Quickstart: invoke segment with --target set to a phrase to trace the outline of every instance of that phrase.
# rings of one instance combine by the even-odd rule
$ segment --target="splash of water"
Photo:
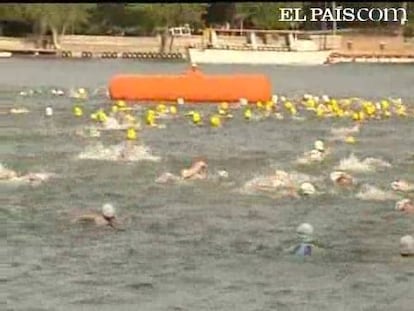
[[[391,164],[383,160],[371,157],[366,158],[362,161],[352,154],[347,158],[341,159],[339,165],[336,166],[335,169],[343,171],[362,172],[373,172],[380,168],[390,168]]]
[[[109,161],[121,161],[121,156],[124,146],[121,144],[113,146],[106,147],[101,143],[99,143],[88,147],[78,155],[78,159],[106,160]],[[156,162],[160,161],[160,157],[152,155],[148,147],[141,145],[135,145],[129,153],[127,161],[152,161]]]
[[[378,188],[372,185],[366,184],[364,185],[363,185],[360,191],[356,194],[356,198],[366,201],[381,201],[396,200],[400,198],[395,194],[389,191],[385,191]]]

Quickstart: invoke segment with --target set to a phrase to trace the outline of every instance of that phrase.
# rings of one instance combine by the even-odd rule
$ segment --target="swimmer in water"
[[[307,223],[302,223],[297,227],[296,232],[300,241],[301,242],[297,245],[292,248],[294,249],[290,249],[290,252],[297,256],[306,257],[306,256],[310,256],[312,255],[312,251],[314,247],[313,240],[313,234],[314,230],[312,225]]]
[[[109,226],[115,229],[119,229],[117,227],[117,219],[115,213],[115,209],[112,204],[108,203],[105,203],[102,207],[101,212],[100,214],[96,213],[86,214],[80,216],[73,221],[76,222],[93,224],[97,226]]]
[[[315,194],[316,193],[316,189],[312,183],[308,182],[305,182],[301,184],[299,188],[299,194],[303,196],[310,196]]]
[[[126,135],[126,140],[124,143],[123,149],[121,151],[119,157],[120,160],[128,160],[133,152],[135,145],[134,141],[135,142],[137,138],[136,130],[132,127],[128,129]]]
[[[259,191],[270,192],[272,196],[279,197],[285,197],[285,196],[297,198],[299,197],[298,190],[295,186],[289,174],[282,170],[276,170],[275,174],[273,175],[256,179],[248,183],[248,187],[252,187],[255,191]]]
[[[192,180],[197,179],[206,179],[207,177],[207,169],[208,165],[203,161],[199,160],[194,162],[193,163],[190,168],[181,170],[181,178],[184,179],[188,179]]]
[[[414,213],[414,203],[409,199],[403,199],[395,203],[395,210],[407,213]]]
[[[4,168],[0,163],[0,181],[4,181],[19,182],[28,183],[33,186],[36,186],[50,179],[53,175],[54,174],[46,173],[28,173],[24,175],[19,176],[18,173],[10,169]]]
[[[328,154],[329,153],[325,148],[323,141],[319,140],[318,140],[314,142],[314,147],[315,148],[310,151],[304,153],[303,157],[299,159],[299,163],[301,163],[322,162]]]
[[[0,180],[9,180],[17,177],[18,176],[16,172],[10,169],[4,167],[2,166],[4,165],[0,164]]]
[[[349,187],[355,185],[355,181],[353,177],[350,175],[342,171],[335,171],[331,173],[330,176],[331,181],[335,183],[335,185],[342,187]]]
[[[413,192],[414,190],[414,184],[411,183],[405,180],[400,180],[400,179],[392,182],[391,185],[392,190],[402,192]]]
[[[207,165],[204,161],[200,160],[193,162],[192,166],[191,167],[187,169],[183,169],[181,172],[181,176],[177,176],[173,174],[168,172],[163,174],[154,181],[157,183],[163,183],[174,182],[184,180],[194,180],[198,179],[198,180],[207,178]]]
[[[413,236],[409,235],[407,235],[400,238],[400,255],[403,257],[410,257],[414,256],[414,240]]]

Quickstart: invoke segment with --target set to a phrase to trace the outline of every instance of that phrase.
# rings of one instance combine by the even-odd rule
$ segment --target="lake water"
[[[0,115],[0,162],[19,172],[48,171],[60,176],[36,188],[0,186],[1,251],[2,265],[0,299],[6,302],[2,310],[325,310],[355,310],[412,311],[414,304],[414,260],[400,258],[398,245],[401,235],[414,234],[414,218],[393,211],[395,201],[372,202],[358,200],[353,193],[328,191],[332,186],[326,179],[320,188],[327,192],[319,196],[302,199],[276,199],[263,195],[245,195],[238,191],[244,183],[260,174],[270,174],[277,168],[293,171],[302,171],[293,162],[298,155],[311,148],[315,138],[328,139],[330,128],[350,125],[343,121],[309,119],[305,121],[267,119],[261,122],[245,123],[239,110],[234,112],[235,118],[220,129],[192,126],[187,120],[164,121],[166,129],[144,128],[139,134],[140,139],[161,161],[118,162],[77,159],[80,152],[98,140],[107,145],[117,144],[123,137],[118,133],[105,133],[100,139],[85,139],[74,135],[74,129],[87,122],[72,117],[72,99],[47,94],[24,97],[17,95],[21,90],[84,87],[94,94],[86,106],[87,114],[108,101],[98,89],[106,86],[112,75],[119,73],[177,73],[185,69],[185,64],[141,62],[124,60],[38,60],[14,58],[0,61],[0,110],[12,107],[27,107],[31,113],[19,115]],[[201,66],[202,70],[209,73],[262,72],[271,78],[275,93],[295,97],[305,93],[372,98],[400,97],[411,106],[414,102],[414,66],[398,65],[346,64],[314,67],[244,66]],[[322,166],[304,170],[308,174],[327,178],[335,165],[353,151],[360,158],[371,156],[391,162],[392,167],[374,173],[356,174],[360,180],[386,190],[391,181],[399,177],[414,180],[414,127],[412,118],[367,123],[358,136],[358,144],[329,143],[333,146],[332,159]],[[207,159],[211,173],[225,168],[230,174],[229,182],[210,180],[180,185],[160,185],[153,182],[164,171],[178,172],[199,155]],[[113,202],[120,217],[127,218],[125,232],[71,225],[71,215],[76,211],[100,209],[103,202]],[[303,261],[282,251],[296,242],[295,229],[302,222],[313,223],[316,238],[326,247],[322,252]],[[54,118],[46,120],[42,113],[48,104],[54,108]],[[202,112],[212,111],[214,107],[203,107]]]

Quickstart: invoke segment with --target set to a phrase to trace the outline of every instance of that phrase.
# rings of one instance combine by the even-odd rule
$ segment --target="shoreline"
[[[114,59],[119,58],[126,59],[149,60],[184,61],[188,59],[187,47],[193,45],[199,45],[203,40],[202,36],[175,37],[172,43],[167,41],[165,54],[160,52],[161,41],[160,37],[83,36],[69,35],[61,38],[61,50],[35,48],[33,42],[25,38],[0,37],[0,59],[23,56],[32,57],[42,57],[86,59]],[[401,37],[389,36],[375,36],[355,34],[347,34],[340,37],[340,45],[333,49],[327,63],[367,62],[376,63],[414,63],[414,42],[405,42]],[[220,36],[219,40],[227,44],[244,45],[245,37]]]

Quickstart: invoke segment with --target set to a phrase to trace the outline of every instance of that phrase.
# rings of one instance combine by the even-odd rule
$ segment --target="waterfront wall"
[[[88,51],[94,53],[100,53],[109,51],[121,53],[124,52],[159,52],[161,41],[161,37],[133,37],[111,36],[90,36],[68,35],[61,38],[61,42],[62,50],[67,50],[77,52]],[[341,34],[341,36],[310,36],[321,48],[325,46],[341,52],[357,52],[372,53],[381,52],[380,43],[384,43],[384,51],[400,53],[401,52],[410,53],[414,52],[414,41],[408,42],[401,37],[389,36],[347,34]],[[33,50],[35,47],[33,40],[21,38],[3,37],[0,36],[0,50]],[[197,45],[203,42],[202,36],[190,36],[188,37],[178,37],[174,38],[171,52],[178,52],[185,53],[185,47],[189,45]],[[247,39],[243,36],[239,37],[235,36],[224,36],[218,36],[218,44],[237,45],[244,44]],[[268,44],[280,44],[281,39],[276,37],[268,40]],[[262,40],[258,38],[258,44],[263,44]],[[167,51],[170,42],[167,39]],[[351,43],[351,49],[348,48]]]

